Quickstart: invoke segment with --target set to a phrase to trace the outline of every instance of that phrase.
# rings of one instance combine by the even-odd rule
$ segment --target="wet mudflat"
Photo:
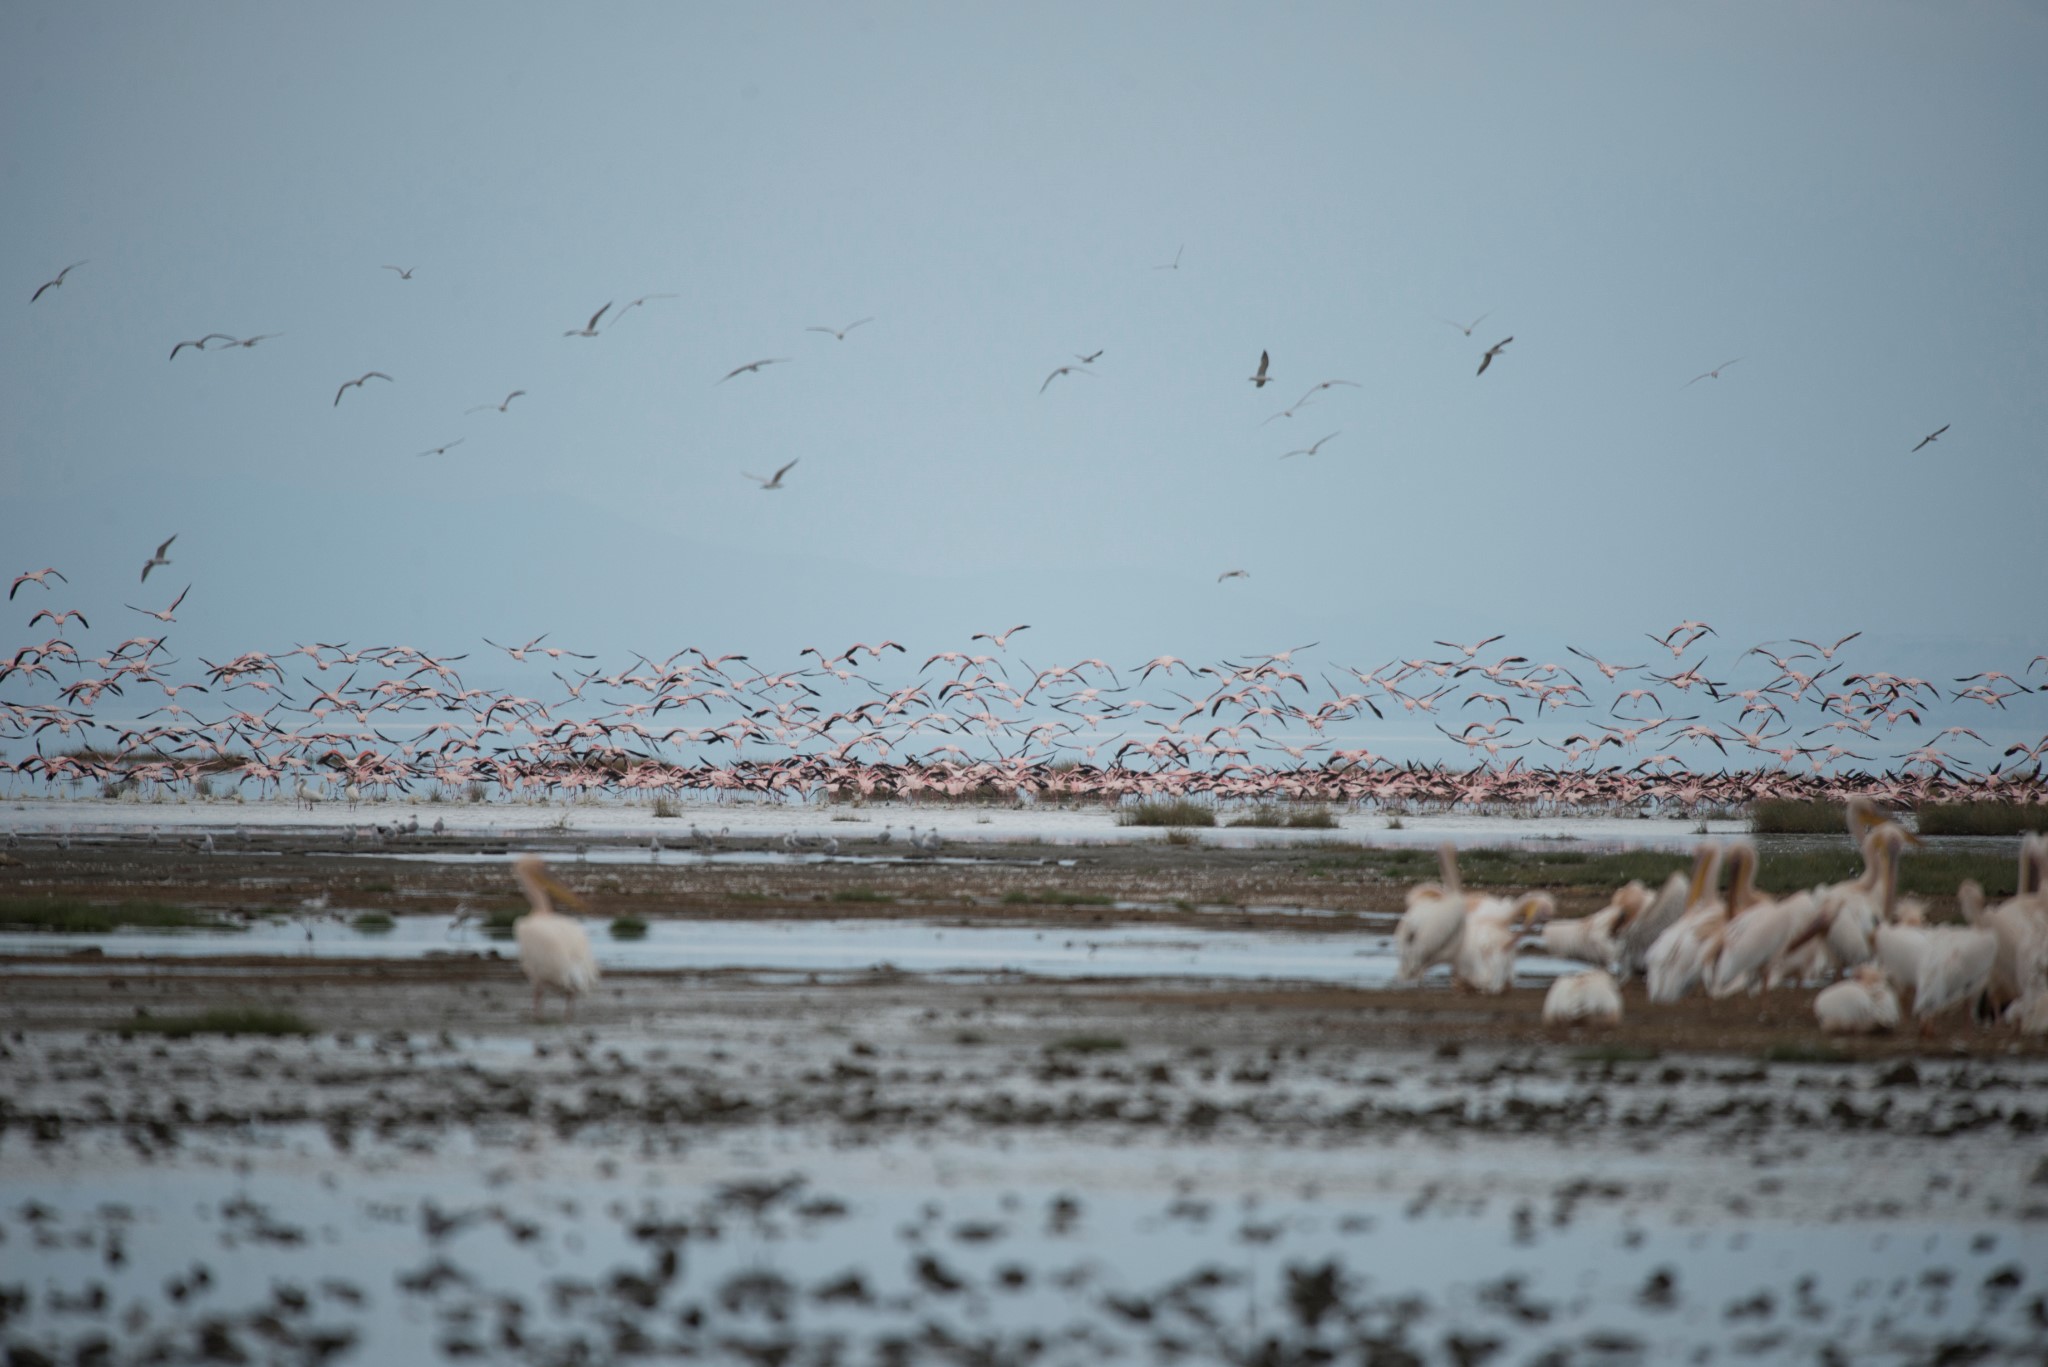
[[[128,841],[27,851],[0,892],[151,896],[219,908],[268,928],[165,956],[120,935],[17,952],[0,965],[0,1338],[21,1361],[619,1361],[643,1355],[758,1362],[1657,1361],[2039,1361],[2048,1333],[2048,1065],[2041,1048],[1960,1024],[1928,1040],[1826,1041],[1811,1030],[1807,992],[1652,1010],[1632,993],[1618,1033],[1550,1033],[1537,1024],[1541,964],[1499,999],[1384,985],[1372,970],[1400,893],[1323,877],[1299,852],[1065,851],[995,848],[957,864],[583,865],[559,849],[554,867],[594,900],[593,932],[626,910],[653,922],[652,942],[730,934],[724,948],[678,967],[621,954],[572,1024],[534,1024],[510,945],[448,929],[455,906],[511,905],[495,864],[338,856],[253,835],[250,852],[200,857]],[[288,1008],[316,1029],[311,1037],[163,1039],[132,1027],[225,1003]],[[1091,973],[905,953],[971,937],[998,932],[1053,959],[1128,955]],[[1354,937],[1346,972],[1228,971],[1218,936],[1329,956]],[[390,937],[360,937],[337,918],[361,908],[400,912]],[[762,953],[812,936],[817,956]],[[412,938],[419,953],[348,952]]]

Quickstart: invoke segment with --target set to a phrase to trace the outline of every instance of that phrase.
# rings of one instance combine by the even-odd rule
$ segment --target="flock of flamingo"
[[[1922,903],[1899,896],[1900,856],[1918,840],[1864,796],[1847,802],[1848,831],[1862,848],[1865,868],[1856,878],[1774,899],[1755,889],[1756,851],[1747,842],[1701,842],[1690,875],[1674,874],[1660,890],[1631,880],[1601,910],[1583,918],[1553,920],[1554,901],[1542,892],[1515,899],[1469,894],[1460,885],[1454,846],[1440,847],[1441,881],[1412,887],[1395,938],[1403,980],[1418,980],[1431,966],[1447,965],[1456,983],[1484,994],[1506,991],[1516,952],[1524,943],[1539,943],[1548,954],[1598,966],[1558,978],[1545,994],[1545,1022],[1619,1024],[1623,1008],[1617,979],[1641,976],[1650,1005],[1669,1005],[1696,991],[1716,999],[1831,982],[1813,997],[1816,1020],[1829,1033],[1892,1031],[1902,1022],[1902,995],[1924,1033],[1947,1015],[1969,1006],[1981,1020],[2003,1021],[2028,1034],[2048,1034],[2048,839],[2034,833],[2021,838],[2017,894],[1993,906],[1973,880],[1957,889],[1965,924],[1929,926]],[[1717,886],[1723,865],[1730,871],[1725,892]]]
[[[1490,637],[1364,668],[1297,661],[1317,644],[1207,664],[1163,655],[1119,668],[1099,657],[1037,668],[1024,658],[1026,623],[921,657],[894,640],[801,650],[795,663],[771,668],[693,647],[607,669],[541,635],[521,645],[484,644],[534,679],[527,690],[467,686],[457,666],[469,658],[400,646],[309,643],[181,668],[162,632],[91,648],[71,635],[93,629],[80,610],[47,606],[66,577],[54,566],[15,577],[8,601],[56,634],[0,658],[0,773],[48,785],[131,784],[147,792],[225,783],[310,802],[418,791],[557,798],[592,794],[729,798],[1010,798],[1118,802],[1131,797],[1193,797],[1221,802],[1294,800],[1387,808],[1706,810],[1777,797],[1871,797],[1901,806],[1961,798],[2048,802],[2041,769],[2048,737],[1999,747],[1963,723],[1934,729],[1923,712],[1982,707],[2006,720],[2048,688],[2048,654],[1942,682],[1848,664],[1855,633],[1832,642],[1763,643],[1710,668],[1713,627],[1689,620],[1658,636],[1637,661],[1610,661],[1570,645],[1564,659],[1538,662]],[[1393,760],[1370,747],[1434,726],[1472,765]],[[128,605],[157,624],[173,624],[189,585],[163,610]],[[170,563],[171,537],[146,559],[142,576]]]

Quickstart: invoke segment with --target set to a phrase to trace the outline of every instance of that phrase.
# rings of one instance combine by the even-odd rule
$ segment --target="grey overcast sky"
[[[1696,5],[10,4],[0,11],[0,207],[7,288],[0,295],[0,570],[62,566],[73,583],[51,599],[123,634],[190,582],[177,633],[184,657],[322,639],[456,652],[541,633],[612,661],[694,645],[792,663],[800,647],[892,636],[923,652],[1026,621],[1034,660],[1272,651],[1316,639],[1324,656],[1362,666],[1499,631],[1540,661],[1571,644],[1624,655],[1687,616],[1715,622],[1733,652],[1755,641],[1866,631],[1891,668],[2018,669],[2043,641],[2048,249],[2048,11],[2036,4]],[[251,348],[169,351],[212,332],[278,335]],[[173,532],[172,565],[137,585],[147,551]],[[595,338],[563,336],[613,300]],[[751,482],[797,460],[779,491]],[[790,358],[719,384],[735,365]],[[1273,383],[1246,382],[1267,350]]]

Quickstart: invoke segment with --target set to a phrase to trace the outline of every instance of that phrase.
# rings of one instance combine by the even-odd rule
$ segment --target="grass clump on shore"
[[[847,903],[863,903],[868,904],[891,903],[896,900],[893,894],[888,894],[867,886],[856,886],[833,891],[831,895],[832,902]]]
[[[1007,905],[1112,906],[1115,898],[1105,894],[1085,893],[1059,889],[1014,889],[1003,894],[1001,901]]]
[[[609,924],[609,935],[615,940],[637,940],[645,937],[649,929],[648,921],[635,916],[628,915],[614,918]]]
[[[1117,819],[1118,826],[1163,827],[1212,827],[1217,824],[1214,807],[1185,799],[1148,799],[1119,809]]]
[[[200,1034],[286,1036],[307,1036],[317,1033],[315,1027],[294,1012],[276,1008],[252,1007],[213,1008],[196,1014],[160,1017],[140,1017],[118,1023],[113,1029],[122,1035],[151,1034],[172,1038],[187,1038]]]
[[[1837,834],[1846,832],[1846,810],[1843,804],[1816,800],[1770,800],[1752,804],[1749,819],[1751,832],[1761,834]]]
[[[242,930],[242,925],[194,908],[154,901],[127,901],[99,905],[72,897],[0,898],[0,929],[65,933],[105,933],[119,928]]]
[[[1263,803],[1254,806],[1226,824],[1231,827],[1303,829],[1336,829],[1338,824],[1333,814],[1325,808],[1290,809],[1280,803]]]
[[[1916,812],[1919,833],[1924,836],[1938,835],[2009,836],[2048,830],[2048,808],[2004,802],[1959,802],[1923,805]]]
[[[388,914],[380,911],[368,911],[355,916],[349,923],[351,928],[359,933],[370,934],[378,934],[387,933],[395,929],[396,920]]]
[[[1121,1051],[1127,1048],[1126,1042],[1120,1037],[1096,1035],[1078,1035],[1061,1039],[1045,1046],[1048,1052],[1060,1052],[1084,1054],[1114,1052]]]

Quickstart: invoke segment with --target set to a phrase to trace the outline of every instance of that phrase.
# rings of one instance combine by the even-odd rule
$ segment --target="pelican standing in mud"
[[[573,1019],[574,998],[593,989],[600,975],[587,934],[579,922],[555,911],[549,894],[579,908],[583,899],[549,875],[541,859],[526,855],[514,862],[515,876],[532,909],[513,924],[522,969],[534,987],[534,1019],[541,1018],[543,993],[557,990],[565,996],[564,1020]]]

